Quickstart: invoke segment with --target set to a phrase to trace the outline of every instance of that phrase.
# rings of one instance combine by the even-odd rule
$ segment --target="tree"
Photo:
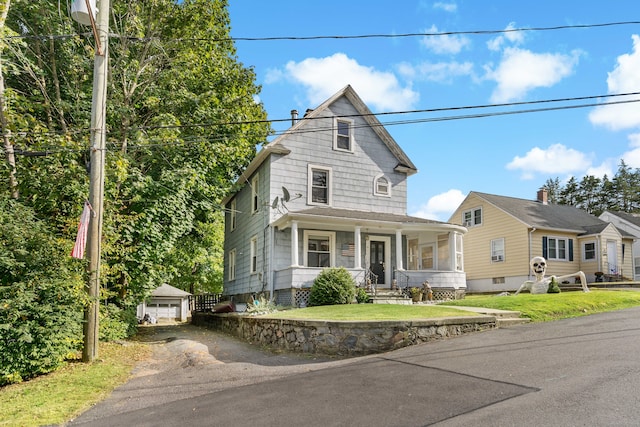
[[[560,201],[560,195],[561,187],[558,176],[554,179],[548,179],[542,187],[544,189],[547,191],[548,201],[549,203],[556,204]]]

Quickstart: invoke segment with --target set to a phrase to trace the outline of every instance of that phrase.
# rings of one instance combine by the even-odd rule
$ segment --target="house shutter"
[[[573,239],[569,239],[568,242],[568,248],[569,254],[568,252],[569,261],[573,261],[574,257],[573,256]]]
[[[542,239],[542,255],[545,259],[548,258],[548,240],[546,236],[543,236]]]

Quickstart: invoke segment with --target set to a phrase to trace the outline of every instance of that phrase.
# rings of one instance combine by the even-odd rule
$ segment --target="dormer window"
[[[389,180],[383,175],[378,175],[374,180],[374,195],[379,196],[387,196],[387,197],[391,195],[391,185]]]
[[[338,119],[336,118],[334,122],[334,149],[341,151],[353,152],[353,121],[345,119]]]

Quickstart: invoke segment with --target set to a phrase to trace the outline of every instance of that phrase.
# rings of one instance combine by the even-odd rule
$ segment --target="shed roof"
[[[151,296],[158,297],[183,297],[188,296],[193,294],[182,290],[167,284],[163,284],[151,292]]]

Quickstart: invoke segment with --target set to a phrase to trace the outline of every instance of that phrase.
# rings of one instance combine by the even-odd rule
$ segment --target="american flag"
[[[76,239],[73,249],[71,253],[71,257],[79,259],[83,259],[86,245],[88,229],[90,218],[90,214],[91,208],[89,203],[85,200],[83,211],[81,215],[78,229],[78,233]]]

